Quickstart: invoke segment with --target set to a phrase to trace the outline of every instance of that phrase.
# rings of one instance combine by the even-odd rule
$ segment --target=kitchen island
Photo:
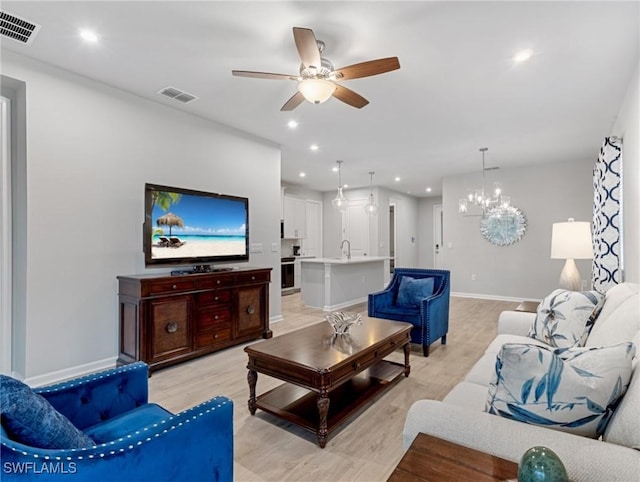
[[[330,311],[338,310],[354,304],[366,301],[369,293],[375,292],[383,289],[387,280],[389,271],[389,257],[367,256],[360,256],[349,259],[345,257],[339,258],[317,258],[301,260],[301,294],[303,303],[307,306]]]

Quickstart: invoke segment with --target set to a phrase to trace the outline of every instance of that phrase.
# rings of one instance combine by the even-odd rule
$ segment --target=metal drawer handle
[[[173,284],[175,285],[172,285],[172,289],[175,289],[173,290],[177,289],[177,285]]]
[[[254,280],[255,280],[255,276],[252,276],[251,279]]]
[[[353,368],[356,369],[356,370],[360,368],[361,364],[358,362],[354,362],[352,365]]]
[[[222,282],[219,280],[217,280],[217,284],[220,284]]]
[[[216,339],[218,338],[218,334],[216,334],[218,333],[214,334],[213,338]]]
[[[253,305],[249,305],[246,310],[248,314],[253,315],[255,312],[255,307]]]
[[[218,315],[215,315],[214,318],[216,321],[218,319]]]
[[[165,328],[168,333],[175,333],[178,329],[178,323],[175,321],[174,321],[167,323],[167,324]]]
[[[217,296],[215,296],[214,299],[214,301],[218,301],[219,297]]]

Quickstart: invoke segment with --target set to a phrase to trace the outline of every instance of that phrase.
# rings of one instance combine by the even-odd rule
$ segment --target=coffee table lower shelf
[[[405,373],[405,366],[387,360],[383,360],[328,393],[330,402],[327,419],[327,432],[330,433],[337,428],[356,412],[372,404],[375,399],[401,378]],[[320,423],[317,403],[318,393],[289,383],[285,383],[261,395],[256,398],[256,407],[299,426],[316,434]]]

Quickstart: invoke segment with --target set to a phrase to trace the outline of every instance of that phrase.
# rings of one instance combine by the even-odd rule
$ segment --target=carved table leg
[[[327,423],[327,418],[329,409],[330,401],[327,392],[323,391],[318,395],[317,404],[319,415],[319,425],[317,433],[318,444],[320,448],[325,448],[328,436]]]
[[[404,376],[407,377],[409,376],[411,367],[410,366],[410,355],[411,347],[410,343],[406,343],[403,347],[404,351],[404,363],[405,369]]]
[[[250,396],[248,402],[248,407],[251,415],[254,415],[256,411],[256,394],[257,372],[253,370],[249,369],[248,373],[247,378],[249,385]]]

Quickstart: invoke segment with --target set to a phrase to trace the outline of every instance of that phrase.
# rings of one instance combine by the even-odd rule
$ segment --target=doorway
[[[0,311],[0,329],[2,341],[0,347],[2,354],[0,361],[0,373],[12,374],[12,252],[12,230],[11,161],[10,130],[11,124],[10,99],[0,96],[0,193],[0,294],[2,301]]]
[[[390,273],[394,272],[395,265],[396,247],[396,207],[395,203],[391,203],[389,207],[389,246],[390,266]]]
[[[441,254],[443,247],[443,216],[442,205],[433,205],[433,228],[434,238],[433,242],[434,250],[433,265],[435,269],[441,269],[442,263],[441,258]]]

